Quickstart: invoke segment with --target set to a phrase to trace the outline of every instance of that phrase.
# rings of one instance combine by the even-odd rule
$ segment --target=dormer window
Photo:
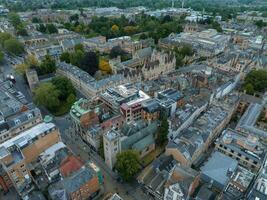
[[[34,118],[33,117],[32,113],[30,113],[26,116],[28,116],[28,119]]]
[[[15,122],[16,125],[18,125],[22,122],[18,119],[16,119]]]

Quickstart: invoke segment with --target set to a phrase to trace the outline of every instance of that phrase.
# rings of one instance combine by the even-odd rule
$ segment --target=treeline
[[[154,9],[159,9],[169,7],[172,5],[172,0],[110,0],[58,0],[52,1],[28,0],[19,0],[15,1],[9,0],[0,0],[0,4],[5,4],[10,10],[15,11],[23,11],[39,9],[43,8],[62,9],[75,9],[87,7],[108,7],[115,6],[119,8],[123,8],[139,6],[143,6]],[[260,10],[264,11],[267,7],[264,3],[264,0],[262,0],[262,4],[255,4],[256,0],[239,0],[235,2],[231,1],[211,0],[186,0],[185,3],[185,7],[190,7],[200,11],[204,9],[212,11],[220,10],[223,15],[223,11],[227,11],[229,9],[235,9],[236,12],[247,10]],[[181,7],[181,1],[175,1],[175,7]]]
[[[64,27],[69,30],[74,31],[86,35],[90,37],[97,35],[102,35],[108,38],[112,38],[126,35],[131,36],[137,33],[144,33],[140,35],[141,39],[149,37],[153,38],[157,42],[159,38],[167,37],[171,33],[178,33],[183,31],[184,16],[178,19],[167,16],[161,18],[157,18],[149,16],[144,14],[140,14],[133,20],[129,20],[123,15],[119,18],[94,17],[89,25],[85,25],[78,22],[78,19],[64,24]]]

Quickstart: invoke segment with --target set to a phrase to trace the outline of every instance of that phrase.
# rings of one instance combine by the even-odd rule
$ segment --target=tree
[[[2,47],[4,47],[4,43],[7,39],[8,40],[12,38],[12,35],[11,34],[6,32],[2,32],[1,34],[0,32],[0,43]]]
[[[67,104],[71,106],[75,103],[76,99],[76,96],[72,93],[71,93],[66,100]]]
[[[49,110],[53,112],[54,111],[58,108],[60,104],[59,98],[59,92],[56,88],[51,82],[47,82],[42,84],[34,90],[34,99],[37,105],[46,107]]]
[[[263,20],[259,20],[255,22],[255,25],[259,28],[261,29],[262,28],[266,26],[267,26],[267,23],[263,22]]]
[[[20,74],[22,75],[25,74],[27,69],[32,68],[36,69],[39,65],[38,61],[34,55],[28,55],[25,60],[24,63],[20,64],[16,66],[16,71]]]
[[[16,34],[19,35],[24,36],[28,36],[28,33],[23,24],[19,24],[21,25],[18,25],[16,30],[17,30]]]
[[[141,40],[147,39],[149,37],[144,33],[142,33],[139,38]]]
[[[223,31],[220,24],[216,21],[213,21],[212,23],[212,27],[214,30],[215,28],[217,32],[222,32]]]
[[[100,143],[98,151],[99,151],[99,155],[104,159],[105,158],[104,153],[104,148],[103,137],[104,136],[100,137]]]
[[[160,128],[159,126],[159,130],[157,134],[156,141],[158,145],[163,145],[167,140],[168,142],[168,136],[169,124],[167,118],[168,117],[164,115],[162,118]]]
[[[76,52],[70,54],[70,62],[71,64],[79,67],[81,66],[81,62],[85,55],[86,54],[82,51],[79,50],[75,51]]]
[[[60,76],[52,79],[52,83],[59,92],[59,100],[61,101],[65,101],[69,98],[71,94],[74,95],[74,100],[75,98],[75,89],[72,84],[70,80],[64,77]],[[70,102],[70,99],[69,100]]]
[[[259,92],[262,93],[266,92],[267,88],[267,71],[265,70],[252,70],[245,78],[245,84],[244,82],[245,89],[251,92],[255,89],[255,92]],[[253,87],[253,90],[252,89]]]
[[[127,54],[120,46],[116,46],[112,48],[110,52],[110,58],[113,58],[111,59],[116,58],[119,56],[122,56],[126,54]]]
[[[47,24],[46,27],[46,32],[50,34],[57,33],[58,33],[58,30],[54,24]]]
[[[8,19],[9,19],[11,24],[16,28],[17,26],[21,24],[21,21],[19,15],[13,12],[12,12],[8,14]]]
[[[39,24],[39,27],[38,25],[37,30],[43,33],[47,32],[46,31],[46,26],[43,24]]]
[[[95,74],[97,70],[98,72],[99,61],[99,57],[95,52],[89,51],[91,52],[86,52],[80,63],[80,66],[79,67],[88,73],[92,76],[94,76],[94,74]]]
[[[84,47],[82,43],[78,44],[77,43],[74,47],[75,51],[81,50],[80,51],[84,52]]]
[[[113,25],[111,28],[111,30],[112,32],[117,33],[119,31],[119,27],[117,25]]]
[[[20,43],[17,39],[13,38],[11,38],[7,40],[4,43],[4,47],[6,50],[8,52],[12,54],[19,55],[23,53],[24,52],[24,48],[22,43]]]
[[[99,64],[99,69],[103,72],[107,73],[111,73],[112,71],[108,61],[105,59],[101,58]]]
[[[0,63],[3,63],[4,59],[4,54],[1,50],[0,52]]]
[[[60,57],[60,61],[63,62],[70,63],[70,56],[69,52],[63,52]]]
[[[54,59],[49,55],[46,55],[44,59],[43,59],[41,64],[37,69],[38,73],[39,72],[38,74],[42,75],[52,73],[56,71],[56,63]]]
[[[71,15],[69,18],[70,23],[71,22],[74,21],[78,21],[79,19],[79,15],[78,14],[73,14],[75,15]]]
[[[126,181],[130,181],[135,176],[139,169],[139,159],[138,154],[136,151],[132,150],[127,150],[117,154],[117,161],[115,165],[115,168],[119,173],[125,182]]]
[[[40,18],[34,17],[32,19],[32,23],[42,23],[42,20]]]
[[[247,94],[254,95],[255,91],[253,85],[251,83],[247,83],[244,87],[244,91],[245,90]]]
[[[183,45],[179,50],[179,53],[183,56],[192,56],[193,55],[193,51],[192,46],[188,44],[189,45],[185,44],[187,45]]]

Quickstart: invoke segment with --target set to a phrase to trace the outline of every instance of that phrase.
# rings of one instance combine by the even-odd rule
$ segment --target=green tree
[[[54,59],[49,55],[46,55],[44,59],[42,61],[39,67],[37,68],[38,74],[42,75],[52,73],[56,71],[56,63]]]
[[[0,63],[3,63],[4,59],[4,54],[1,50],[0,52]]]
[[[43,24],[39,24],[39,27],[38,25],[37,30],[43,33],[47,32],[46,31],[46,26]]]
[[[57,110],[60,105],[59,96],[59,92],[56,88],[51,82],[47,82],[42,84],[34,90],[34,99],[37,105],[46,107],[49,111],[53,112]]]
[[[74,51],[76,52],[70,54],[70,62],[71,64],[79,67],[81,66],[81,62],[84,57],[84,52],[79,50],[78,51]]]
[[[26,29],[23,24],[19,24],[21,25],[18,25],[16,31],[17,29],[16,34],[19,35],[24,36],[28,36],[28,33]]]
[[[69,52],[63,52],[60,57],[60,61],[63,62],[70,63],[70,56]]]
[[[179,54],[181,54],[183,56],[192,56],[194,52],[193,51],[192,46],[188,44],[186,44],[182,46],[179,50]]]
[[[79,50],[83,52],[84,52],[84,47],[82,43],[78,44],[76,44],[74,48],[76,52],[77,51]]]
[[[8,40],[12,38],[12,35],[11,34],[6,32],[2,32],[1,34],[0,32],[0,43],[2,47],[4,47],[4,43],[7,39]]]
[[[127,150],[117,154],[117,161],[115,165],[115,168],[119,173],[125,182],[126,181],[131,181],[134,176],[135,176],[139,169],[139,157],[137,152],[133,150]]]
[[[58,33],[58,30],[54,24],[48,24],[47,23],[46,28],[47,33],[51,34],[56,33]]]
[[[105,158],[104,153],[104,148],[103,137],[100,137],[100,143],[98,151],[99,151],[99,155],[104,159]]]
[[[74,104],[76,100],[76,95],[75,97],[74,93],[71,93],[68,97],[66,101],[70,108],[73,104]]]
[[[253,95],[255,92],[253,85],[251,83],[247,83],[244,87],[244,91],[245,90],[247,94]]]
[[[24,48],[23,44],[18,41],[17,39],[13,38],[9,39],[4,42],[4,47],[6,50],[8,52],[12,54],[19,55],[23,53],[24,52]]]
[[[25,74],[27,69],[32,68],[36,69],[39,65],[39,63],[35,56],[33,55],[28,55],[24,61],[25,62],[16,66],[16,72],[20,73],[19,74],[23,75]]]
[[[267,26],[267,23],[263,22],[263,20],[259,20],[255,22],[255,25],[259,28],[261,29],[262,28],[266,26]]]
[[[56,88],[59,92],[59,97],[60,101],[66,101],[72,93],[73,94],[75,99],[75,89],[72,84],[70,80],[64,77],[60,76],[58,77],[53,78],[51,82],[52,82],[52,83]]]
[[[249,91],[253,91],[251,90],[253,86],[253,89],[256,91],[254,92],[258,92],[262,93],[266,92],[267,88],[267,70],[253,70],[245,77],[245,81],[244,85]]]
[[[8,18],[10,22],[15,28],[19,25],[21,24],[21,20],[18,14],[13,12],[12,12],[8,14]]]
[[[168,139],[168,134],[169,124],[167,118],[168,117],[164,115],[162,118],[160,126],[156,137],[156,141],[158,145],[162,145],[165,144],[166,141],[167,143]]]
[[[37,17],[33,17],[32,19],[32,23],[42,23],[42,20],[41,19]]]

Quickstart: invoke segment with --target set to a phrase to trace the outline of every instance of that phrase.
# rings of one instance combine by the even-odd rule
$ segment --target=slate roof
[[[215,151],[207,162],[202,168],[201,166],[201,171],[203,180],[209,183],[212,179],[214,181],[214,185],[220,189],[221,189],[227,185],[230,177],[229,171],[231,173],[235,171],[238,165],[238,161],[235,160],[219,152]]]

